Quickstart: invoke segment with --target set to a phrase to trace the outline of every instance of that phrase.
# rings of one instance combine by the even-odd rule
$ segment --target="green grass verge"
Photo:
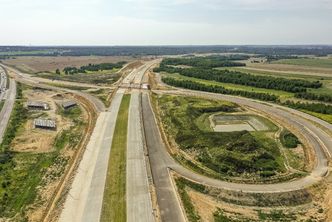
[[[104,194],[102,211],[101,218],[101,222],[113,221],[120,222],[126,222],[126,159],[127,137],[128,114],[131,95],[124,95],[120,107],[117,119],[114,133],[113,138],[112,145],[109,162],[106,184]]]

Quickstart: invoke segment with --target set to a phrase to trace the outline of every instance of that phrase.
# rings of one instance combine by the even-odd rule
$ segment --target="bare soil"
[[[257,221],[263,221],[260,217],[258,212],[262,212],[266,214],[270,214],[278,211],[282,212],[286,216],[279,221],[284,221],[283,219],[289,219],[285,221],[292,221],[289,218],[296,217],[296,221],[306,221],[313,218],[313,221],[325,221],[325,213],[321,211],[322,207],[318,200],[314,200],[313,202],[307,204],[295,206],[282,207],[272,207],[274,208],[266,207],[251,207],[243,206],[235,204],[227,203],[216,199],[208,195],[203,194],[187,187],[187,192],[191,200],[194,205],[196,210],[201,218],[201,221],[205,221],[210,222],[214,221],[213,215],[218,209],[222,210],[223,214],[229,218],[242,220]]]
[[[45,111],[39,110],[29,111],[31,115],[28,120],[19,132],[19,133],[13,141],[11,147],[13,151],[20,152],[34,152],[38,153],[49,152],[53,151],[53,143],[58,133],[59,133],[63,130],[70,128],[72,122],[67,119],[63,118],[60,114],[57,113],[57,102],[59,105],[62,101],[62,99],[55,100],[53,96],[58,95],[54,92],[45,90],[37,90],[29,89],[24,91],[24,97],[28,100],[45,102],[49,104],[50,109]],[[40,129],[34,128],[34,119],[39,117],[56,120],[57,127],[56,130],[50,130]]]

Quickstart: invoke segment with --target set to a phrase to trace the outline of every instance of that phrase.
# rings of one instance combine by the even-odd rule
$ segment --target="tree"
[[[58,69],[56,69],[55,73],[59,75],[60,75],[60,70]]]

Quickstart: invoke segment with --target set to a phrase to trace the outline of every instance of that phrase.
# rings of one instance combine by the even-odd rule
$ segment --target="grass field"
[[[300,58],[296,59],[283,59],[272,62],[275,64],[285,64],[289,65],[308,66],[313,67],[328,68],[332,68],[332,58]]]
[[[121,103],[120,108],[117,119],[114,133],[113,138],[112,145],[109,162],[106,184],[104,194],[103,205],[102,209],[101,222],[107,222],[111,221],[122,222],[126,222],[126,158],[127,136],[128,114],[129,105],[130,101],[130,95],[124,95],[123,99]]]

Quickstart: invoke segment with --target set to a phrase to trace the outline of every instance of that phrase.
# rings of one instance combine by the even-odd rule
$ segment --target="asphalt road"
[[[154,114],[150,105],[148,93],[143,93],[142,98],[142,108],[143,122],[146,138],[146,143],[148,150],[152,174],[153,178],[153,182],[155,187],[157,196],[157,200],[161,216],[161,220],[166,222],[170,221],[174,222],[185,221],[185,218],[181,209],[181,207],[174,188],[175,188],[171,180],[168,169],[173,166],[175,162],[171,159],[167,152],[166,148],[160,136],[158,127],[155,121]]]
[[[150,193],[148,180],[147,169],[144,152],[143,141],[143,136],[141,124],[140,111],[140,92],[137,90],[133,90],[131,94],[131,99],[130,103],[128,124],[127,147],[127,160],[126,175],[127,179],[126,186],[127,210],[127,221],[130,222],[142,221],[143,222],[150,222],[154,221],[153,211]]]
[[[124,90],[119,89],[113,98],[110,108],[108,112],[101,112],[99,116],[94,130],[82,159],[80,163],[79,168],[66,199],[65,204],[60,217],[60,221],[66,222],[69,221],[73,222],[88,221],[86,222],[95,221],[99,221],[102,207],[104,190],[108,166],[108,163],[111,147],[114,130],[119,108],[123,97]]]
[[[147,96],[143,96],[143,108],[144,124],[148,126],[145,136],[152,139],[148,139],[150,146],[148,145],[150,157],[157,160],[151,161],[152,169],[159,166],[161,162],[164,169],[170,168],[183,176],[200,183],[224,189],[246,192],[254,192],[258,193],[263,192],[281,192],[299,190],[318,182],[328,173],[328,160],[324,152],[326,150],[330,151],[332,148],[332,141],[329,135],[321,129],[305,119],[281,109],[272,106],[266,105],[256,101],[244,98],[229,96],[225,95],[185,90],[174,90],[172,91],[154,91],[157,93],[161,93],[191,96],[196,96],[225,100],[247,106],[265,113],[288,122],[290,124],[303,134],[310,144],[314,149],[316,156],[316,163],[314,169],[309,176],[296,180],[274,184],[242,184],[227,182],[210,178],[191,171],[179,164],[168,154],[159,134],[148,129],[155,120],[151,116],[151,108],[147,108],[149,105]],[[152,164],[153,161],[157,164]]]

